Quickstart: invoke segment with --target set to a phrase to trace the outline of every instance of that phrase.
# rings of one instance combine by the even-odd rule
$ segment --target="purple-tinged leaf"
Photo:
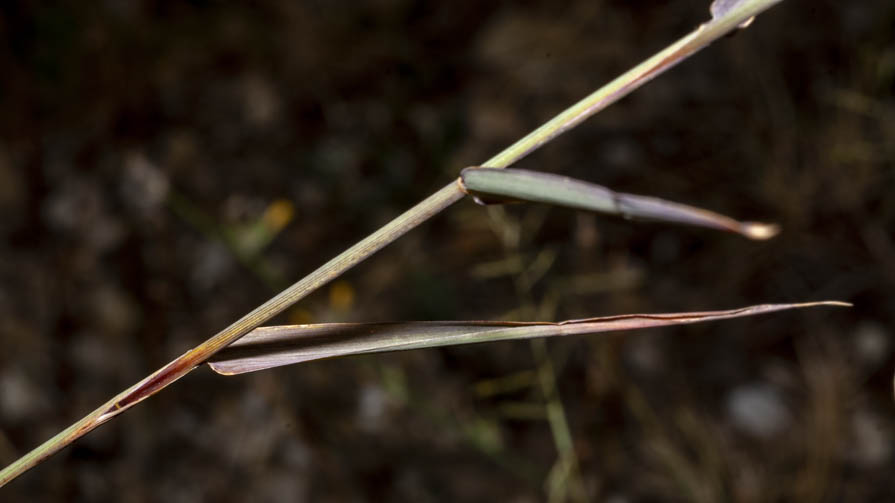
[[[519,339],[586,334],[695,323],[748,316],[784,310],[820,306],[851,306],[837,300],[795,304],[765,304],[730,310],[657,314],[634,314],[610,316],[558,322],[515,322],[479,321],[364,323],[331,323],[265,327],[257,328],[215,355],[208,363],[214,371],[224,375],[233,375],[315,360],[342,356]]]

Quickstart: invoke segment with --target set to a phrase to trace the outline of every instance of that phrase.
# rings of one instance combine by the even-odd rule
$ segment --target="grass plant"
[[[622,215],[710,226],[736,232],[750,239],[766,239],[777,233],[775,225],[743,223],[708,211],[651,198],[618,193],[588,183],[521,170],[493,171],[508,167],[728,33],[749,24],[754,17],[781,0],[716,0],[711,7],[711,20],[570,107],[476,168],[467,168],[461,176],[201,344],[196,346],[124,391],[0,471],[1,487],[72,442],[147,398],[206,362],[219,372],[234,373],[323,357],[500,340],[590,333],[730,318],[791,308],[842,303],[829,302],[756,306],[726,311],[649,315],[624,315],[556,323],[470,322],[451,322],[376,324],[326,324],[310,326],[259,328],[262,324],[468,194],[483,200],[524,200],[618,213]],[[565,446],[562,469],[556,477],[567,477],[574,472],[574,456],[567,436],[563,436],[561,405],[550,393],[552,371],[537,344],[532,347],[536,357],[541,354],[538,374],[547,400],[552,406],[548,410],[558,447]]]

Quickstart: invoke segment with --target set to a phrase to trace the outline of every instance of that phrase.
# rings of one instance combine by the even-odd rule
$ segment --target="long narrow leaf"
[[[692,206],[652,197],[616,192],[603,186],[555,174],[519,169],[508,169],[498,170],[486,168],[471,167],[463,170],[460,179],[461,187],[481,204],[489,204],[497,202],[520,201],[538,202],[612,214],[630,218],[650,219],[719,229],[737,233],[751,239],[764,240],[772,237],[780,231],[778,225],[753,222],[741,222],[720,214]]]
[[[213,370],[224,375],[234,375],[314,360],[351,355],[427,348],[456,345],[544,337],[584,334],[693,323],[748,316],[790,309],[824,306],[851,306],[835,300],[794,304],[765,304],[730,310],[663,314],[636,314],[609,316],[560,322],[513,322],[479,321],[368,323],[339,323],[262,327],[254,330],[215,355],[208,363]]]

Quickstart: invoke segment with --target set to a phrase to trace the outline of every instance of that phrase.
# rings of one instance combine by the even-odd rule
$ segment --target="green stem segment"
[[[336,257],[200,345],[190,350],[136,384],[125,390],[97,409],[2,470],[0,474],[0,487],[12,480],[70,443],[180,378],[221,349],[286,309],[291,305],[343,273],[410,230],[459,200],[465,195],[457,183],[451,183],[443,188]]]
[[[586,119],[610,105],[716,40],[736,29],[755,16],[782,0],[742,0],[737,6],[726,11],[721,16],[701,25],[695,30],[636,66],[565,110],[494,157],[480,166],[491,168],[504,168],[516,162],[563,133],[573,128]]]
[[[248,314],[202,344],[184,354],[115,397],[105,404],[2,470],[0,476],[1,487],[93,429],[170,384],[207,360],[210,356],[371,255],[408,231],[463,197],[464,193],[458,183],[451,183]],[[493,168],[507,167],[627,94],[769,7],[782,0],[744,0],[719,18],[715,18],[574,105],[486,162],[482,166]]]

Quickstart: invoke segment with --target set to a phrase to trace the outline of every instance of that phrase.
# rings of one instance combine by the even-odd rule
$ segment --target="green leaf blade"
[[[461,171],[461,186],[480,203],[515,201],[525,201],[543,203],[616,215],[623,217],[663,221],[712,228],[737,233],[750,239],[759,240],[769,239],[779,232],[779,226],[755,222],[741,222],[721,214],[696,207],[652,197],[616,192],[608,188],[588,182],[554,174],[520,169],[495,169],[471,167]]]

